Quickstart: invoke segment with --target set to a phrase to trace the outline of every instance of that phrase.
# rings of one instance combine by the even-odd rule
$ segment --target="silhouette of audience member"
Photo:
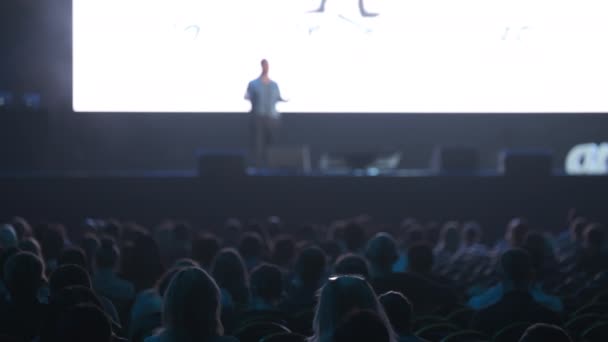
[[[0,305],[0,334],[4,334],[16,338],[29,341],[39,334],[47,314],[48,307],[40,302],[38,298],[38,294],[40,287],[46,283],[44,265],[41,259],[37,256],[29,252],[19,252],[9,257],[4,266],[4,280],[10,296],[9,302],[4,305]]]
[[[474,258],[479,257],[485,257],[487,254],[487,247],[481,244],[482,236],[482,231],[481,227],[478,223],[473,221],[468,221],[463,226],[461,242],[462,241],[461,247],[453,258],[453,261],[458,261],[464,259]]]
[[[271,259],[274,264],[285,269],[291,269],[293,266],[294,260],[296,253],[296,245],[293,239],[289,236],[285,235],[282,235],[277,237],[274,241]]]
[[[14,229],[17,236],[17,240],[20,241],[24,239],[25,239],[33,237],[33,231],[31,226],[27,220],[25,218],[21,217],[14,217],[10,222],[10,224]]]
[[[238,249],[245,263],[247,270],[250,271],[258,265],[261,261],[263,257],[264,241],[262,237],[259,233],[255,232],[248,232],[243,234],[242,238],[240,240]]]
[[[42,250],[42,254],[46,263],[45,267],[47,275],[53,272],[58,267],[58,259],[65,246],[65,231],[63,226],[47,224],[42,224],[37,226],[35,232],[37,238],[41,245]]]
[[[157,335],[146,338],[144,342],[161,342],[220,341],[238,341],[230,337],[223,336],[224,330],[220,318],[221,314],[220,291],[216,283],[204,270],[194,267],[190,267],[179,270],[174,276],[164,296],[163,307],[163,330]]]
[[[243,309],[248,307],[250,297],[249,282],[249,276],[243,260],[238,251],[232,248],[224,248],[217,254],[212,266],[212,274],[214,279],[220,288],[222,296],[222,304],[226,307],[233,307],[236,309]]]
[[[365,254],[370,264],[370,274],[372,278],[378,278],[387,276],[393,273],[392,266],[398,258],[397,243],[391,235],[387,233],[382,232],[376,234],[367,244]]]
[[[525,250],[519,249],[512,249],[504,252],[500,259],[500,271],[502,274],[502,287],[503,295],[496,303],[489,306],[476,312],[473,318],[472,325],[473,329],[483,332],[491,336],[503,328],[512,323],[514,318],[522,322],[559,324],[560,320],[559,316],[548,308],[538,303],[530,293],[530,287],[532,283],[533,272],[532,265],[529,254]]]
[[[326,271],[326,255],[319,247],[308,247],[301,251],[296,260],[293,275],[288,286],[287,295],[284,301],[281,305],[282,310],[288,312],[297,312],[312,308],[316,302],[316,296],[317,290],[321,287]]]
[[[67,310],[67,311],[60,316],[57,323],[58,341],[67,342],[80,342],[84,341],[91,342],[113,342],[113,337],[112,326],[108,318],[101,309],[96,306],[89,304],[79,304]]]
[[[600,272],[608,269],[608,254],[605,248],[605,237],[604,228],[600,225],[596,223],[592,223],[586,227],[583,233],[583,243],[581,251],[577,261],[576,268],[587,276],[593,276]]]
[[[7,224],[0,224],[0,249],[7,249],[17,247],[18,243],[17,235],[14,229],[11,225]]]
[[[79,247],[70,247],[63,250],[60,255],[58,259],[58,266],[71,264],[80,266],[87,269],[88,262],[86,258],[85,252]]]
[[[333,336],[341,323],[348,315],[357,310],[369,310],[379,316],[392,342],[396,335],[393,330],[383,308],[379,302],[372,288],[363,278],[356,276],[338,276],[329,278],[325,285],[321,288],[319,302],[316,309],[313,321],[313,336],[308,340],[312,342],[328,342],[333,340]]]
[[[250,310],[258,310],[262,311],[267,310],[276,310],[283,294],[283,275],[281,271],[277,266],[269,264],[261,264],[252,270],[250,279],[251,285],[251,292],[252,296],[250,306]]]
[[[86,233],[83,237],[80,243],[80,245],[85,253],[87,261],[87,269],[91,274],[94,273],[95,268],[96,258],[97,252],[100,246],[100,242],[96,235],[90,233]]]
[[[223,238],[223,243],[224,247],[237,247],[238,243],[240,239],[243,228],[242,224],[237,218],[231,218],[226,221],[222,230]]]
[[[198,234],[195,238],[192,244],[192,256],[194,260],[196,260],[203,269],[208,270],[211,268],[211,265],[214,258],[219,251],[221,247],[219,239],[215,236],[211,234]]]
[[[128,248],[123,248],[122,266],[121,268],[123,277],[132,283],[138,292],[147,289],[152,288],[163,273],[164,269],[161,256],[160,249],[153,237],[146,232],[134,232]]]
[[[132,283],[119,277],[117,273],[120,260],[120,251],[113,238],[109,237],[101,238],[99,249],[96,254],[96,270],[92,279],[93,287],[99,294],[111,300],[118,310],[121,312],[130,305],[135,296],[135,289]]]
[[[504,240],[498,243],[495,249],[495,253],[501,254],[505,251],[512,248],[522,248],[525,241],[527,235],[530,230],[530,226],[526,219],[518,217],[511,219],[507,225],[505,233]]]
[[[397,333],[399,342],[421,342],[423,340],[414,335],[412,331],[412,326],[413,310],[411,302],[404,296],[400,292],[390,291],[379,296],[379,300],[385,311],[395,332]]]
[[[360,224],[356,222],[350,222],[343,228],[343,236],[345,247],[347,252],[358,253],[362,252],[366,244],[367,239],[366,234],[364,227]]]
[[[524,333],[518,342],[543,342],[547,341],[556,342],[572,342],[572,340],[568,334],[563,329],[559,327],[554,325],[541,323],[537,323],[529,327]]]
[[[18,245],[19,250],[26,252],[30,252],[38,256],[42,261],[42,251],[40,245],[36,239],[32,237],[27,237],[25,238],[19,242],[19,247]]]
[[[391,337],[389,331],[380,317],[372,311],[366,310],[357,310],[347,316],[341,324],[337,328],[332,341],[337,342],[367,342],[371,341],[378,342],[386,342],[395,341]]]
[[[338,257],[334,265],[334,274],[339,275],[357,275],[362,277],[367,280],[370,276],[368,263],[365,258],[355,254],[349,253],[342,255]]]
[[[451,221],[444,224],[439,234],[439,239],[433,251],[436,261],[439,266],[443,266],[449,263],[453,255],[458,251],[461,242],[460,237],[459,226],[457,222]]]

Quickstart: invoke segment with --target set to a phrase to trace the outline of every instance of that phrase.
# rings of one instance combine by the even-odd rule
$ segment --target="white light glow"
[[[308,13],[320,5],[318,0],[73,0],[73,106],[76,111],[114,112],[247,112],[250,106],[243,98],[247,83],[258,76],[260,58],[269,59],[271,77],[278,81],[282,94],[291,101],[277,105],[282,112],[455,112],[608,112],[608,3],[604,0],[365,0],[367,11],[380,13],[376,18],[361,18],[357,6],[358,0],[328,0],[325,13]]]

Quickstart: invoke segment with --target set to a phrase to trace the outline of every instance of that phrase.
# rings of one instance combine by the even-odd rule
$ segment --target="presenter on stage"
[[[261,62],[262,73],[259,77],[249,82],[245,96],[245,99],[251,102],[251,115],[253,146],[253,151],[256,163],[256,167],[262,167],[267,165],[267,151],[268,147],[275,143],[277,139],[280,126],[280,114],[276,109],[276,102],[287,102],[281,96],[278,84],[269,78],[269,62],[264,58]]]

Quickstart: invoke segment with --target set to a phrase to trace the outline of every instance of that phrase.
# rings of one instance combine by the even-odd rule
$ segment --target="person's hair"
[[[528,233],[530,229],[528,222],[522,218],[513,218],[509,223],[507,227],[506,235],[506,239],[509,243],[512,248],[518,248],[522,246]]]
[[[578,242],[582,241],[582,238],[584,230],[588,223],[587,219],[583,217],[577,217],[571,221],[569,228],[570,234],[570,238],[574,241]]]
[[[158,245],[152,236],[146,233],[139,233],[134,235],[131,242],[127,248],[123,248],[121,260],[121,271],[124,278],[132,282],[137,290],[152,287],[165,270],[162,262],[161,253]]]
[[[197,235],[194,240],[192,246],[192,257],[200,264],[202,268],[207,269],[211,266],[213,259],[220,249],[220,243],[219,239],[215,236],[210,234],[204,234],[202,235]]]
[[[532,231],[527,234],[526,239],[523,244],[522,248],[526,250],[530,255],[532,264],[536,272],[542,272],[545,262],[546,258],[553,257],[551,247],[542,233],[536,231]]]
[[[221,250],[216,256],[212,264],[212,274],[219,287],[227,291],[231,295],[234,302],[244,306],[249,300],[249,289],[248,274],[243,260],[238,251],[232,248],[226,248]]]
[[[397,244],[394,238],[389,233],[382,232],[375,235],[368,243],[366,248],[365,255],[372,265],[374,267],[386,270],[390,269],[391,267],[398,258],[398,253]]]
[[[366,259],[358,255],[351,253],[347,253],[338,257],[334,265],[334,273],[337,275],[359,275],[365,279],[369,279],[369,267]]]
[[[96,253],[96,264],[98,268],[104,268],[102,269],[112,268],[116,267],[118,264],[120,253],[119,249],[114,239],[108,236],[100,239],[100,246]]]
[[[250,278],[252,294],[265,300],[270,301],[277,300],[281,298],[283,291],[283,275],[280,269],[275,265],[263,263],[256,267],[252,270]]]
[[[600,224],[596,223],[591,223],[584,229],[583,236],[583,240],[585,248],[596,250],[601,250],[604,245],[605,234],[604,233],[603,228]]]
[[[439,236],[438,242],[436,246],[436,250],[441,251],[456,252],[460,246],[461,236],[460,237],[458,222],[451,221],[444,224],[440,231]]]
[[[58,259],[58,265],[64,265],[71,264],[80,266],[86,268],[88,264],[86,256],[84,250],[78,247],[71,247],[62,251]]]
[[[302,250],[298,255],[296,259],[294,270],[302,283],[306,286],[317,286],[325,272],[326,268],[326,255],[319,247],[309,247]]]
[[[63,289],[72,286],[81,286],[89,288],[92,288],[91,280],[87,271],[81,266],[73,264],[66,264],[58,267],[51,275],[49,281],[49,288],[51,296]]]
[[[19,242],[19,244],[18,248],[22,251],[30,252],[42,258],[42,252],[41,247],[39,243],[35,238],[31,237],[27,237],[25,238]]]
[[[388,330],[391,337],[395,336],[388,319],[372,288],[363,278],[356,276],[340,276],[329,278],[328,282],[321,288],[320,295],[313,321],[313,330],[314,334],[310,341],[315,342],[328,342],[332,340],[332,336],[335,331],[343,319],[354,310],[370,310],[378,315]]]
[[[0,248],[4,248],[5,249],[13,247],[16,247],[18,243],[18,239],[17,234],[12,226],[8,224],[0,224]]]
[[[245,232],[242,236],[239,242],[238,250],[242,257],[246,260],[257,258],[261,257],[264,246],[264,242],[260,234],[256,232]]]
[[[382,305],[391,324],[394,329],[398,334],[403,335],[411,333],[412,327],[413,307],[410,301],[400,292],[390,291],[379,296],[379,300]]]
[[[462,243],[466,246],[470,246],[476,244],[480,242],[482,238],[482,231],[481,227],[478,223],[473,221],[469,221],[464,224],[462,232]]]
[[[283,235],[278,237],[274,240],[271,261],[280,266],[287,267],[291,267],[293,261],[295,257],[296,251],[294,239],[287,235]]]
[[[557,342],[572,342],[572,340],[565,330],[555,325],[548,324],[542,323],[536,323],[526,329],[526,330],[518,342],[542,342],[546,341]]]
[[[96,305],[86,304],[78,304],[70,308],[59,317],[57,324],[58,339],[63,342],[78,342],[82,341],[95,342],[111,342],[113,334],[111,322],[104,312]]]
[[[99,249],[100,245],[100,241],[97,236],[91,233],[85,234],[80,242],[80,245],[83,249],[87,257],[88,262],[87,267],[90,271],[96,258],[96,254]]]
[[[155,288],[157,293],[160,297],[164,297],[164,295],[172,280],[174,275],[177,274],[180,270],[184,268],[185,267],[176,267],[174,266],[163,273],[160,278],[156,281]]]
[[[184,222],[179,222],[174,225],[172,232],[173,238],[174,236],[175,241],[188,241],[191,239],[192,229],[190,225],[188,223]]]
[[[117,240],[121,240],[120,239],[122,235],[123,227],[121,223],[117,220],[113,219],[109,219],[105,221],[101,227],[101,230],[102,234],[112,237]]]
[[[504,277],[508,280],[512,281],[517,285],[525,285],[530,282],[532,275],[532,265],[530,256],[528,252],[519,248],[514,248],[503,253],[500,259],[500,268]]]
[[[169,335],[177,341],[187,341],[206,340],[212,337],[223,335],[223,328],[220,318],[221,313],[220,300],[220,291],[218,286],[208,273],[198,267],[187,267],[178,271],[173,277],[164,297],[163,304],[163,324]]]
[[[27,252],[19,252],[9,257],[4,266],[4,281],[12,297],[19,300],[35,298],[41,285],[46,281],[45,276],[45,268],[41,259],[33,253]]]
[[[347,251],[352,252],[359,252],[365,245],[366,239],[366,235],[365,230],[363,226],[355,222],[349,222],[344,228],[343,233],[343,237],[345,245]]]
[[[407,252],[408,256],[409,267],[411,271],[418,273],[428,273],[432,270],[434,261],[434,257],[432,249],[429,244],[423,243],[419,243],[410,247]]]
[[[17,238],[20,240],[27,238],[32,237],[33,233],[32,227],[31,226],[25,218],[21,217],[15,217],[11,220],[10,224],[14,229],[17,235]]]
[[[356,310],[348,315],[338,327],[333,335],[332,341],[337,342],[367,342],[371,341],[376,342],[390,342],[391,338],[389,330],[378,314],[370,310]]]

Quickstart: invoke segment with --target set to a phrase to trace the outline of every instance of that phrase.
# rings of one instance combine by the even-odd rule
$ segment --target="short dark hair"
[[[13,298],[20,298],[35,297],[38,292],[39,288],[45,280],[45,268],[41,259],[35,254],[28,252],[18,252],[8,258],[4,267],[4,280],[9,291]]]
[[[263,263],[252,270],[250,278],[251,293],[265,300],[273,300],[278,299],[282,296],[283,290],[283,275],[280,269],[276,266],[271,264]]]
[[[120,255],[119,249],[114,239],[110,237],[105,237],[100,240],[100,246],[96,254],[96,262],[98,267],[103,268],[113,268],[118,264],[118,260]]]
[[[422,273],[426,273],[430,272],[433,266],[434,261],[434,257],[433,252],[431,246],[425,243],[419,243],[410,247],[407,252],[408,256],[408,260],[410,269],[414,272]]]
[[[62,251],[58,259],[58,265],[64,265],[71,264],[80,266],[86,269],[87,265],[87,259],[84,250],[78,247],[71,247]]]
[[[326,267],[326,255],[319,247],[308,247],[301,251],[297,258],[295,265],[295,272],[300,278],[305,285],[316,285],[322,277]]]
[[[52,296],[61,290],[70,286],[82,286],[88,288],[92,288],[91,280],[87,271],[81,266],[73,264],[60,265],[51,275],[49,281],[49,289]]]
[[[261,257],[262,251],[264,246],[264,242],[260,234],[256,232],[246,232],[240,240],[238,249],[241,255],[244,259],[257,258]]]
[[[411,326],[413,314],[413,307],[410,301],[401,292],[390,291],[379,296],[379,300],[383,307],[394,330],[399,334],[407,334],[411,333]]]
[[[532,264],[530,256],[528,252],[519,248],[514,248],[503,253],[500,259],[500,266],[505,277],[516,283],[522,284],[530,281],[532,273]]]
[[[358,255],[352,253],[348,253],[342,255],[338,257],[334,265],[334,272],[339,275],[359,275],[366,279],[370,278],[369,277],[369,267],[366,259]]]

